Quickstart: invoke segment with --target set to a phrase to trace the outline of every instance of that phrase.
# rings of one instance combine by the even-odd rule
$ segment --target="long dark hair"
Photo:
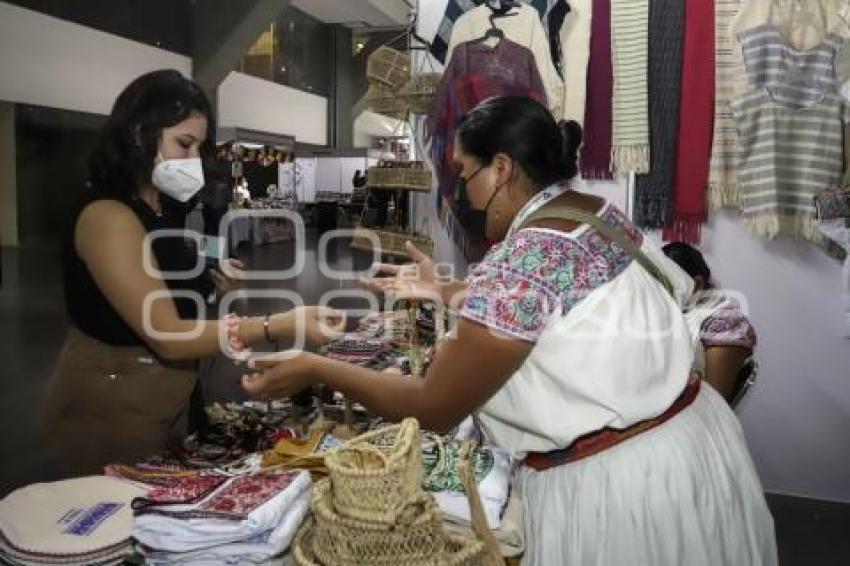
[[[672,242],[663,246],[662,250],[665,255],[681,267],[687,274],[693,278],[701,276],[708,285],[711,280],[711,271],[701,252],[689,244],[682,242]]]
[[[559,181],[572,179],[577,173],[577,153],[582,137],[581,127],[574,121],[556,123],[551,113],[541,104],[529,98],[520,96],[505,96],[487,99],[465,114],[459,121],[457,133],[461,148],[464,152],[477,158],[483,166],[489,165],[496,154],[502,152],[518,163],[539,190]]]
[[[199,150],[206,172],[212,170],[215,142],[215,120],[210,102],[200,87],[175,70],[158,70],[143,75],[137,78],[118,96],[107,121],[101,132],[98,144],[89,161],[89,182],[95,196],[113,198],[126,202],[136,195],[140,184],[150,180],[162,130],[183,121],[194,111],[203,115],[208,122],[207,137]]]

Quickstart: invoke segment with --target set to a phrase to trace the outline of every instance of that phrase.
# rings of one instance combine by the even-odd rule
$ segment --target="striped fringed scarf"
[[[645,173],[649,171],[649,118],[647,77],[648,73],[648,34],[649,0],[611,0],[611,27],[614,85],[612,162],[615,171]]]
[[[738,190],[737,167],[738,149],[736,125],[730,105],[736,96],[740,85],[746,82],[740,46],[736,44],[729,30],[735,17],[743,7],[743,0],[715,0],[715,49],[716,57],[714,135],[710,166],[709,189],[709,202],[713,207],[738,206]]]
[[[676,159],[676,182],[674,186],[674,206],[670,225],[663,231],[664,241],[675,240],[697,245],[701,238],[701,224],[705,222],[707,215],[706,191],[708,182],[712,137],[714,86],[714,0],[685,0],[685,26],[681,88],[678,152]]]
[[[581,150],[580,164],[582,178],[598,180],[611,179],[612,113],[612,98],[613,82],[612,71],[610,13],[611,0],[593,0],[592,9],[590,48],[587,76],[587,91],[585,111],[583,143]]]
[[[646,229],[662,229],[668,224],[672,207],[672,193],[674,184],[679,124],[679,101],[685,17],[683,0],[653,0],[650,5],[649,28],[649,102],[651,158],[650,174],[636,176],[634,213],[636,225]]]
[[[567,55],[567,64],[564,69],[564,91],[563,114],[565,120],[573,120],[583,125],[585,116],[588,65],[592,15],[592,0],[571,0],[571,9],[569,18],[566,22],[564,32],[566,39],[564,43],[564,51]]]

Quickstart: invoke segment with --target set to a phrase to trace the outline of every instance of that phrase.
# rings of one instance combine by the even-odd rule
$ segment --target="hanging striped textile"
[[[611,21],[614,86],[612,162],[615,170],[623,173],[630,172],[649,173],[649,152],[648,53],[649,0],[611,0]]]
[[[733,20],[743,7],[743,0],[715,0],[715,105],[713,141],[711,158],[708,196],[710,205],[715,208],[738,206],[738,188],[737,169],[738,149],[736,125],[730,104],[738,95],[742,85],[746,85],[741,50],[734,40],[730,31]]]
[[[567,63],[563,69],[564,86],[563,119],[568,120],[573,120],[583,126],[584,124],[587,88],[587,79],[589,57],[592,14],[592,0],[571,0],[571,11],[564,27],[564,34],[566,38],[564,45],[564,52]]]
[[[653,0],[650,6],[649,39],[650,58],[649,67],[649,81],[651,168],[648,174],[635,176],[635,191],[634,221],[639,227],[647,229],[662,229],[668,224],[672,208],[672,192],[675,179],[678,142],[680,107],[679,103],[685,16],[684,0]]]

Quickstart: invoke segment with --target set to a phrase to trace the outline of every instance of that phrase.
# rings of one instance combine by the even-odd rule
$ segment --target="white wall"
[[[759,336],[756,354],[760,365],[759,382],[737,409],[754,460],[766,491],[831,500],[850,502],[850,340],[842,340],[841,266],[810,244],[788,240],[766,241],[751,236],[737,223],[734,213],[714,212],[704,232],[702,248],[714,273],[721,284],[744,294],[749,302],[751,317]],[[454,261],[459,257],[434,216],[434,195],[416,197],[416,211],[420,217],[429,219],[438,257],[445,261]],[[420,0],[419,31],[425,38],[432,38],[446,5],[446,0]],[[605,196],[624,206],[626,192],[625,183],[591,183],[588,191]]]
[[[742,292],[748,300],[759,340],[756,352],[760,367],[758,384],[743,401],[738,410],[751,451],[767,491],[850,502],[850,340],[842,340],[841,265],[810,244],[787,239],[768,241],[752,237],[729,211],[712,213],[701,247],[715,276],[723,286]]]
[[[108,114],[116,97],[129,82],[143,73],[162,68],[173,68],[191,77],[191,60],[187,57],[132,41],[5,3],[0,3],[0,100],[102,114]]]
[[[327,144],[327,98],[304,92],[237,72],[231,72],[218,89],[218,118],[221,126],[235,126],[275,133],[293,135],[300,142],[322,145]]]

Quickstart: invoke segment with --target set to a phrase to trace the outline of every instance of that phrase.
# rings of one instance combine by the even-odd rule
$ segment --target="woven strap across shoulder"
[[[673,286],[669,279],[658,266],[654,264],[636,244],[626,236],[624,232],[607,224],[597,215],[572,207],[565,207],[553,206],[540,209],[530,216],[522,226],[528,226],[531,221],[546,219],[563,219],[589,225],[606,238],[615,243],[625,251],[668,291],[669,295],[674,296]]]

